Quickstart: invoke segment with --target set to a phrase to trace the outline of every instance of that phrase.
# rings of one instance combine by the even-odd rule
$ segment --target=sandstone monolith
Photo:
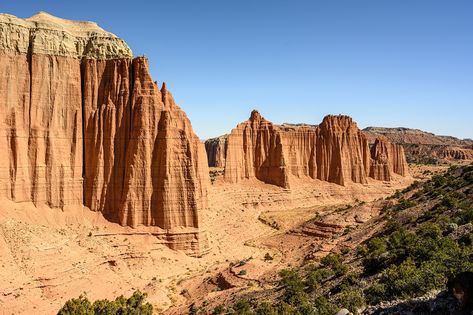
[[[204,146],[193,132],[190,122],[183,111],[176,105],[172,96],[163,83],[160,89],[150,77],[147,58],[132,58],[132,51],[125,42],[91,22],[70,21],[61,19],[42,12],[26,20],[0,13],[0,148],[5,153],[0,156],[0,196],[19,202],[31,201],[36,205],[62,208],[86,205],[93,211],[101,211],[107,219],[127,226],[156,228],[152,232],[171,247],[197,255],[205,251],[207,244],[205,234],[200,229],[200,210],[206,206],[207,190],[209,179]]]
[[[245,179],[255,178],[267,183],[272,184],[286,188],[290,188],[291,178],[311,178],[343,185],[350,183],[366,184],[369,177],[379,180],[388,181],[392,180],[393,174],[408,176],[408,169],[402,146],[379,140],[370,148],[367,138],[350,117],[341,115],[336,116],[332,115],[326,116],[320,125],[276,125],[263,118],[257,111],[253,111],[249,120],[238,125],[227,137],[224,179],[228,182],[235,183]],[[214,154],[214,151],[207,151],[208,156]],[[215,159],[211,156],[209,160]]]

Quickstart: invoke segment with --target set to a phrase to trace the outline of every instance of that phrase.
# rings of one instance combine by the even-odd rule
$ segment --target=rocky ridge
[[[440,136],[416,129],[402,128],[394,128],[368,127],[362,130],[372,145],[377,138],[383,138],[393,143],[400,144],[404,147],[408,161],[415,163],[436,163],[455,160],[473,160],[473,140],[469,139],[460,139],[449,136]]]
[[[133,58],[132,51],[124,41],[113,34],[106,31],[93,22],[65,20],[51,15],[45,12],[39,12],[38,14],[26,19],[21,19],[9,14],[0,14],[0,52],[17,55],[26,54],[39,54],[80,58],[84,57],[98,59]]]
[[[125,226],[155,228],[149,231],[168,242],[170,247],[198,255],[204,251],[207,245],[205,234],[199,228],[199,211],[206,206],[207,186],[209,179],[204,147],[192,130],[190,122],[183,111],[176,105],[171,94],[163,84],[160,89],[150,76],[147,58],[132,58],[131,51],[124,41],[105,31],[92,22],[66,21],[43,12],[25,20],[4,14],[0,15],[0,133],[0,147],[5,153],[0,158],[0,196],[18,202],[31,202],[37,205],[63,209],[86,206],[92,210],[102,212],[107,219]]]
[[[349,116],[326,116],[321,124],[317,126],[307,125],[275,125],[263,118],[257,111],[253,111],[249,120],[240,124],[223,140],[207,140],[206,145],[209,162],[223,159],[215,156],[215,152],[220,151],[222,146],[226,146],[225,167],[224,180],[233,184],[244,179],[256,178],[266,183],[289,188],[291,178],[309,178],[323,180],[341,185],[345,185],[350,182],[366,184],[369,177],[377,180],[390,181],[395,174],[402,176],[408,176],[408,169],[403,150],[401,146],[382,140],[376,141],[370,149],[367,138]]]

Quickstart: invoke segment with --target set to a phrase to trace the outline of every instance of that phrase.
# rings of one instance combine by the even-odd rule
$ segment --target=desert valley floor
[[[351,184],[346,187],[316,180],[299,181],[295,189],[288,190],[249,179],[239,184],[227,184],[218,177],[209,190],[209,206],[203,213],[204,230],[208,233],[210,250],[200,258],[190,257],[181,252],[172,250],[163,245],[152,235],[108,222],[100,215],[85,208],[65,210],[35,207],[30,203],[16,203],[2,199],[0,213],[0,235],[2,264],[0,265],[1,309],[8,313],[54,313],[70,298],[85,292],[90,299],[113,298],[122,294],[127,295],[138,289],[148,293],[148,299],[159,312],[165,311],[170,314],[181,314],[193,303],[207,300],[211,303],[231,299],[232,293],[269,287],[278,270],[302,261],[305,257],[325,255],[340,241],[346,246],[357,243],[375,231],[376,227],[370,220],[381,208],[379,201],[396,190],[407,186],[413,179],[398,177],[390,183],[371,180],[367,185]],[[267,253],[275,259],[270,261],[264,260]]]
[[[358,245],[398,221],[390,210],[413,196],[405,196],[414,186],[425,185],[426,191],[418,205],[405,208],[423,207],[426,214],[440,207],[446,212],[442,227],[429,234],[437,236],[459,230],[473,232],[473,151],[473,140],[442,136],[410,128],[369,127],[362,130],[350,116],[333,113],[316,122],[278,124],[267,119],[255,108],[248,119],[235,125],[219,137],[202,140],[160,76],[159,83],[150,75],[157,62],[144,56],[135,56],[126,42],[93,22],[66,20],[43,11],[26,19],[0,12],[0,314],[55,314],[70,300],[86,295],[85,302],[129,296],[138,290],[146,293],[147,313],[172,315],[206,313],[217,307],[232,307],[240,297],[263,297],[264,303],[277,301],[278,297],[267,292],[290,288],[277,284],[285,279],[280,270],[301,267],[305,262],[320,264],[345,251],[347,262]],[[470,260],[469,244],[460,237],[445,242],[458,251],[444,255],[464,262]],[[308,304],[306,285],[299,279],[299,299],[290,301],[290,307],[306,307],[302,314],[318,313],[321,307]],[[357,292],[362,303],[331,303],[334,308],[346,307],[355,313],[360,305],[374,305]],[[213,112],[203,111],[193,100],[188,103],[204,114],[208,125],[224,119]],[[434,287],[439,290],[447,279],[444,269],[438,269],[439,279]],[[371,274],[365,280],[352,282],[384,285]],[[410,269],[413,264],[410,257],[402,257]],[[373,254],[382,258],[389,254],[387,250]],[[333,273],[334,280],[343,284],[339,274]],[[417,285],[417,279],[408,275],[404,277]],[[364,290],[362,286],[354,287],[348,293]],[[452,275],[468,269],[458,267]],[[325,288],[325,282],[317,281],[317,286]],[[402,293],[385,298],[406,297]],[[393,260],[391,265],[396,267],[400,260]]]

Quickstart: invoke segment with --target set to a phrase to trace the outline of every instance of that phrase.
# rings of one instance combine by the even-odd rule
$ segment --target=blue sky
[[[252,109],[257,109],[268,119],[276,123],[289,122],[319,123],[326,114],[348,114],[356,120],[359,126],[411,127],[441,134],[473,139],[473,0],[370,0],[282,1],[278,0],[200,1],[192,0],[136,1],[41,1],[1,0],[0,11],[25,18],[43,10],[66,19],[91,20],[126,40],[136,55],[146,55],[149,59],[153,78],[159,82],[165,81],[179,104],[187,113],[197,134],[203,139],[229,132],[236,124],[248,118]]]

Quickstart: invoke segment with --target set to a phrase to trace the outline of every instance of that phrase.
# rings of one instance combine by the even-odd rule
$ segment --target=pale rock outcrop
[[[79,58],[84,57],[98,59],[107,59],[128,58],[132,58],[132,51],[124,41],[113,34],[105,31],[94,22],[65,20],[51,15],[45,12],[41,12],[27,19],[21,19],[9,14],[0,14],[0,52],[15,54],[25,54],[30,53],[34,54],[49,55]]]
[[[189,121],[185,114],[176,104],[164,84],[160,91],[149,75],[147,59],[143,58],[132,59],[131,51],[125,42],[91,22],[68,21],[42,13],[25,20],[0,13],[0,148],[5,151],[0,157],[0,196],[19,202],[31,201],[36,205],[65,208],[84,205],[95,211],[101,211],[109,220],[133,227],[145,226],[157,228],[151,232],[173,248],[197,255],[205,251],[207,244],[205,233],[200,232],[199,211],[206,206],[207,187],[209,179],[204,146],[193,132]]]
[[[357,183],[366,184],[369,176],[378,180],[391,181],[393,173],[402,176],[408,176],[408,168],[402,147],[381,140],[370,150],[367,138],[349,116],[326,116],[320,125],[316,126],[306,125],[275,125],[263,118],[257,111],[253,111],[249,120],[238,125],[230,134],[227,139],[227,150],[224,179],[228,182],[235,183],[245,179],[255,178],[267,183],[276,185],[286,188],[290,188],[291,178],[311,178],[343,185],[350,183]]]

